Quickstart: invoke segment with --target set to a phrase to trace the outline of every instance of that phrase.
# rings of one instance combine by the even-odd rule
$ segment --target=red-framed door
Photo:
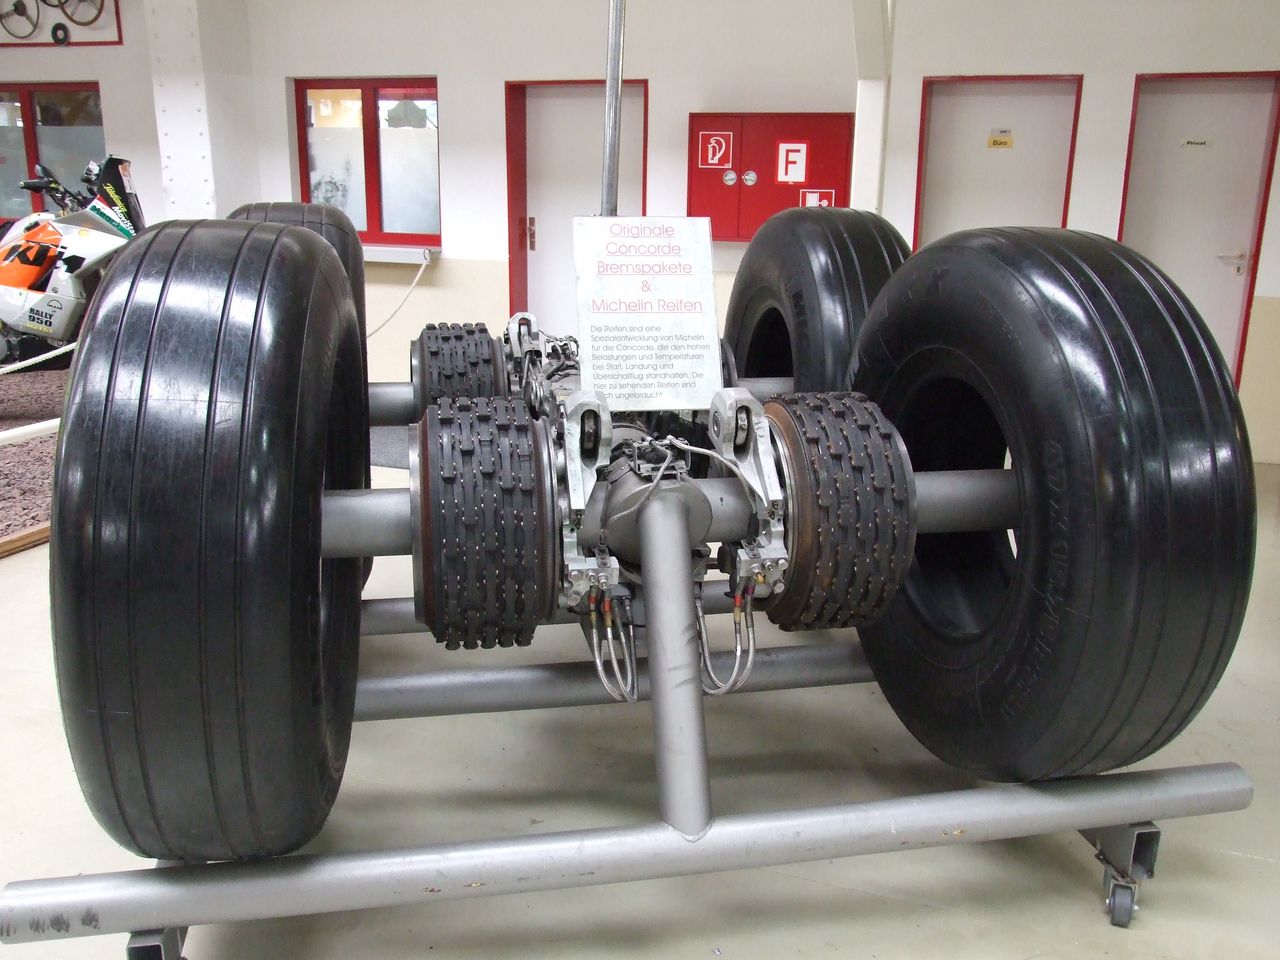
[[[934,95],[944,88],[961,89],[981,84],[1002,88],[1022,85],[1030,89],[1035,86],[1047,91],[1052,86],[1061,84],[1072,96],[1069,130],[1059,141],[1065,143],[1065,173],[1062,179],[1062,194],[1060,226],[1066,227],[1069,209],[1083,82],[1081,74],[1043,74],[1005,75],[986,75],[930,76],[923,78],[917,164],[914,219],[912,241],[913,249],[920,248],[925,218],[926,190],[930,152],[931,108]],[[988,148],[1000,132],[999,128],[972,130],[974,138],[987,137]],[[1011,150],[1020,150],[1018,132],[1014,130],[1011,137]],[[1054,222],[1058,221],[1055,208]]]
[[[507,182],[509,249],[509,301],[512,314],[528,309],[529,284],[528,93],[530,88],[557,87],[604,87],[604,79],[569,80],[507,81],[505,85]],[[624,85],[641,90],[643,99],[643,135],[641,169],[641,211],[647,211],[649,88],[647,79],[626,79]]]
[[[12,83],[0,81],[0,92],[11,92],[17,95],[23,130],[24,162],[25,173],[13,179],[33,178],[37,176],[35,167],[40,161],[37,131],[35,97],[37,93],[62,91],[69,92],[92,93],[99,96],[99,110],[101,101],[99,85],[94,81],[74,82],[58,82]],[[32,192],[30,196],[32,212],[43,212],[45,208],[43,195]],[[79,171],[54,171],[64,177],[78,176]]]
[[[1280,134],[1280,71],[1145,73],[1136,75],[1117,237],[1149,256],[1181,286],[1212,328],[1240,386],[1264,229]],[[1169,141],[1157,163],[1151,156],[1153,136],[1172,119],[1179,124],[1176,137]],[[1198,253],[1166,246],[1182,242],[1209,245]],[[1182,175],[1188,186],[1170,192],[1167,179]],[[1245,129],[1229,125],[1240,108],[1248,112],[1235,118]],[[1241,300],[1237,310],[1229,301],[1238,294]],[[1184,98],[1185,110],[1169,98]],[[1252,107],[1231,102],[1252,99]],[[1140,109],[1145,94],[1150,112]]]

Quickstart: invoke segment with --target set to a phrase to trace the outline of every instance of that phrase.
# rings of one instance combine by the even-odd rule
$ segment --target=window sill
[[[366,262],[377,263],[406,264],[419,265],[425,259],[432,262],[438,259],[441,251],[440,247],[423,245],[401,245],[367,244],[363,244],[364,258]]]

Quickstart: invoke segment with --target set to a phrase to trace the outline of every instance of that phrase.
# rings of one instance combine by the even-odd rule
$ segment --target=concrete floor
[[[337,915],[193,929],[185,955],[192,960],[271,958],[530,958],[553,957],[769,958],[843,955],[863,958],[1280,957],[1280,648],[1275,635],[1280,613],[1280,467],[1262,467],[1259,476],[1259,547],[1252,602],[1237,652],[1217,693],[1187,731],[1144,768],[1233,759],[1252,772],[1258,792],[1247,812],[1166,823],[1157,877],[1143,886],[1140,912],[1129,930],[1111,928],[1101,910],[1100,869],[1078,835],[1063,835],[707,876]],[[316,851],[370,849],[643,822],[656,810],[648,708],[641,705],[361,724],[356,728],[344,788]],[[707,704],[714,800],[719,813],[826,804],[962,787],[972,781],[937,762],[912,740],[872,685],[739,696]],[[62,734],[51,665],[46,591],[47,547],[0,563],[0,881],[139,866],[98,829],[80,797]],[[581,657],[581,638],[572,627],[543,629],[529,651],[449,653],[417,638],[373,638],[365,645],[364,673]],[[123,957],[124,937],[0,948],[3,958]],[[367,596],[402,596],[411,588],[407,562],[379,560]],[[377,470],[380,484],[402,485],[403,472]],[[764,643],[782,639],[765,625]]]

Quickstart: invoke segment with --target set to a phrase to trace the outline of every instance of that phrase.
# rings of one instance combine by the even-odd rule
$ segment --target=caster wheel
[[[1123,883],[1114,883],[1111,888],[1111,892],[1107,901],[1107,907],[1111,925],[1124,928],[1129,927],[1137,907],[1136,902],[1136,891],[1133,886]]]

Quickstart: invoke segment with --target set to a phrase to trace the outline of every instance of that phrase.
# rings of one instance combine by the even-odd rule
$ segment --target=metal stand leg
[[[654,719],[655,750],[662,819],[690,839],[702,835],[712,821],[695,606],[692,593],[693,578],[687,504],[681,496],[660,491],[642,507],[639,515],[644,589],[651,602],[648,606],[647,638]]]
[[[126,949],[126,960],[183,960],[181,954],[186,934],[186,928],[170,928],[162,930],[148,931],[135,933],[130,936]]]
[[[1129,927],[1133,914],[1138,910],[1137,899],[1141,881],[1153,876],[1161,831],[1154,823],[1146,822],[1124,826],[1091,829],[1079,831],[1096,849],[1096,858],[1104,865],[1103,882],[1104,901],[1112,926]]]
[[[171,927],[169,928],[138,931],[131,934],[126,947],[126,960],[183,960],[182,951],[188,932],[188,927]],[[183,866],[183,861],[159,860],[155,863],[157,868]]]

